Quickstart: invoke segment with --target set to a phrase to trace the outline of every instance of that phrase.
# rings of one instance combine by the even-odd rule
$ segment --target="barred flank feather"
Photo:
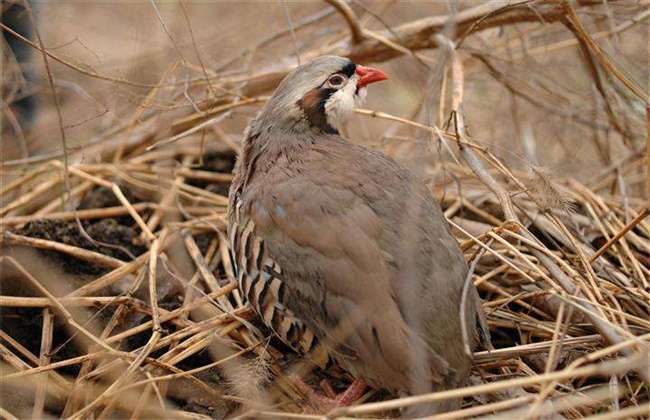
[[[264,242],[259,236],[255,235],[255,227],[252,219],[241,224],[239,208],[240,204],[238,201],[231,221],[230,232],[230,243],[240,291],[263,320],[266,325],[288,346],[298,353],[307,354],[315,349],[317,342],[316,338],[303,322],[299,319],[283,304],[284,294],[284,286],[280,278],[282,271],[278,264],[266,256]]]

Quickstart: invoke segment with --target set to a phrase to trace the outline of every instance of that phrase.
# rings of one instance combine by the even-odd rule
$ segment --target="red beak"
[[[362,88],[369,84],[376,82],[382,81],[388,79],[388,75],[380,69],[358,65],[356,67],[356,73],[361,77],[357,83],[358,88]]]

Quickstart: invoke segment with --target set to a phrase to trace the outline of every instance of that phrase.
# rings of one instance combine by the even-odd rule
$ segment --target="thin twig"
[[[349,27],[351,35],[352,44],[354,45],[359,43],[363,41],[364,37],[364,33],[362,28],[356,15],[350,6],[343,0],[324,0],[328,3],[338,11],[342,15]]]
[[[644,219],[650,214],[650,208],[644,208],[640,213],[621,230],[613,237],[609,240],[595,253],[590,257],[589,262],[592,263],[601,256],[614,244],[628,232],[635,227]]]
[[[631,370],[648,369],[648,360],[646,354],[637,354],[633,356],[616,360],[603,362],[572,370],[565,370],[523,378],[518,378],[491,383],[444,391],[424,395],[402,398],[380,402],[363,404],[353,407],[339,408],[328,414],[333,417],[347,415],[353,415],[364,414],[438,401],[473,395],[496,392],[507,389],[545,382],[552,380],[557,380],[589,376],[596,374],[603,374],[607,375],[623,373]]]
[[[63,175],[65,189],[64,191],[63,202],[67,202],[69,198],[70,188],[68,168],[68,149],[65,131],[59,96],[57,94],[52,73],[49,65],[48,56],[45,51],[39,29],[34,18],[32,8],[27,0],[23,0],[23,4],[30,20],[31,25],[37,38],[39,49],[41,53],[49,84],[54,100],[58,124],[63,157]]]

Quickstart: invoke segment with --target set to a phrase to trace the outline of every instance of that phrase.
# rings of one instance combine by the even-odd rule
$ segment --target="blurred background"
[[[382,68],[391,78],[370,88],[367,102],[343,130],[348,139],[380,150],[422,175],[434,191],[473,270],[498,356],[484,349],[477,354],[479,383],[540,375],[556,369],[573,369],[575,360],[615,342],[602,326],[613,326],[626,337],[649,335],[650,229],[645,191],[647,162],[650,0],[455,0],[192,1],[188,0],[42,1],[2,0],[2,108],[0,150],[0,309],[1,368],[14,378],[0,407],[27,417],[88,415],[106,419],[119,408],[120,418],[160,418],[165,411],[170,418],[222,418],[238,409],[236,402],[266,400],[255,393],[272,376],[272,399],[282,411],[303,412],[300,396],[276,379],[303,360],[272,338],[237,294],[227,242],[227,194],[245,128],[289,70],[321,54],[346,55],[357,63]],[[123,376],[126,363],[107,370],[101,362],[72,362],[53,373],[48,392],[33,369],[95,352],[95,347],[39,299],[42,290],[30,290],[29,274],[57,296],[73,294],[87,298],[73,313],[78,322],[127,351],[139,351],[151,338],[150,314],[159,309],[173,312],[152,357],[185,371],[200,369],[199,381],[169,380],[169,388],[155,395],[150,385],[112,395],[107,407],[95,407],[95,398],[139,375]],[[648,388],[634,372],[616,379],[612,372],[570,379],[556,390],[583,408],[566,416],[571,419],[610,410],[609,393],[618,388],[630,391],[620,398],[620,408],[647,408]],[[556,278],[580,310],[589,301],[590,314],[601,311],[603,323],[581,315],[563,320],[564,300],[558,301]],[[519,403],[551,395],[537,384],[488,401]],[[239,318],[233,319],[203,298],[224,288]],[[344,372],[318,369],[311,382],[330,377],[344,384]],[[559,325],[574,342],[554,354]],[[465,407],[489,410],[486,398],[465,398]],[[606,392],[597,405],[587,395],[597,383]],[[149,283],[155,276],[158,308],[150,307]],[[454,142],[458,130],[474,145],[463,150]],[[236,351],[243,355],[231,366],[217,367]],[[177,334],[199,323],[204,326],[179,341]],[[161,243],[159,259],[148,257],[154,240]],[[618,353],[621,373],[632,365]],[[168,374],[147,361],[146,372]],[[391,397],[373,390],[371,402]],[[154,260],[158,276],[147,274]],[[451,112],[462,95],[458,114]],[[505,194],[494,195],[495,183]],[[503,418],[522,418],[525,412]]]
[[[305,59],[327,45],[345,45],[349,32],[345,21],[327,1],[67,1],[31,1],[43,44],[52,55],[49,60],[68,145],[71,149],[94,141],[99,146],[74,155],[75,162],[99,158],[103,145],[117,140],[109,135],[97,139],[122,123],[145,120],[155,113],[156,139],[169,136],[173,121],[203,109],[230,89],[230,93],[245,92],[249,76],[273,72],[273,68],[294,66],[299,55]],[[568,21],[549,10],[549,3],[532,1],[488,28],[481,28],[480,20],[464,38],[459,50],[464,64],[466,125],[469,134],[508,164],[521,169],[533,164],[552,173],[588,180],[598,169],[639,152],[644,146],[646,128],[645,105],[597,65],[598,58],[586,52]],[[2,161],[7,162],[54,156],[61,151],[59,121],[40,52],[3,29],[3,66]],[[390,82],[372,87],[366,107],[428,124],[444,126],[450,110],[448,76],[443,79],[445,56],[430,40],[403,39],[411,54],[396,53],[375,60],[391,75]],[[647,92],[649,80],[648,1],[641,0],[573,2],[581,23],[625,76]],[[462,1],[430,1],[354,0],[348,3],[363,27],[374,34],[392,37],[400,45],[401,30],[417,20],[437,19],[444,24],[444,18],[496,2]],[[350,138],[379,148],[415,169],[426,172],[429,164],[446,156],[428,132],[381,119],[359,116],[348,125]],[[37,36],[21,1],[3,0],[3,23],[37,44]],[[215,126],[236,143],[245,126],[263,104],[235,108]],[[629,179],[632,192],[643,181],[641,166],[638,175]],[[5,178],[22,166],[3,166]],[[449,36],[459,41],[454,28],[448,27]],[[271,94],[268,88],[255,91],[260,96]],[[504,7],[516,2],[496,1]],[[158,84],[152,100],[146,99]],[[224,83],[223,79],[243,81]]]

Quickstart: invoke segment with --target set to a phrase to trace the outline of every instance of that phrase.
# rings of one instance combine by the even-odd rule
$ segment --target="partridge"
[[[472,284],[465,285],[468,266],[431,192],[412,173],[383,154],[343,138],[338,130],[365,97],[368,84],[388,79],[384,71],[355,64],[346,58],[325,55],[295,69],[280,83],[270,100],[248,127],[229,195],[229,239],[241,293],[278,337],[298,352],[308,353],[321,343],[342,368],[371,386],[404,395],[418,394],[463,385],[469,374],[472,362],[465,347],[473,348],[477,342],[478,295]],[[464,289],[469,303],[460,308]],[[430,408],[437,411],[450,408],[443,405]]]

